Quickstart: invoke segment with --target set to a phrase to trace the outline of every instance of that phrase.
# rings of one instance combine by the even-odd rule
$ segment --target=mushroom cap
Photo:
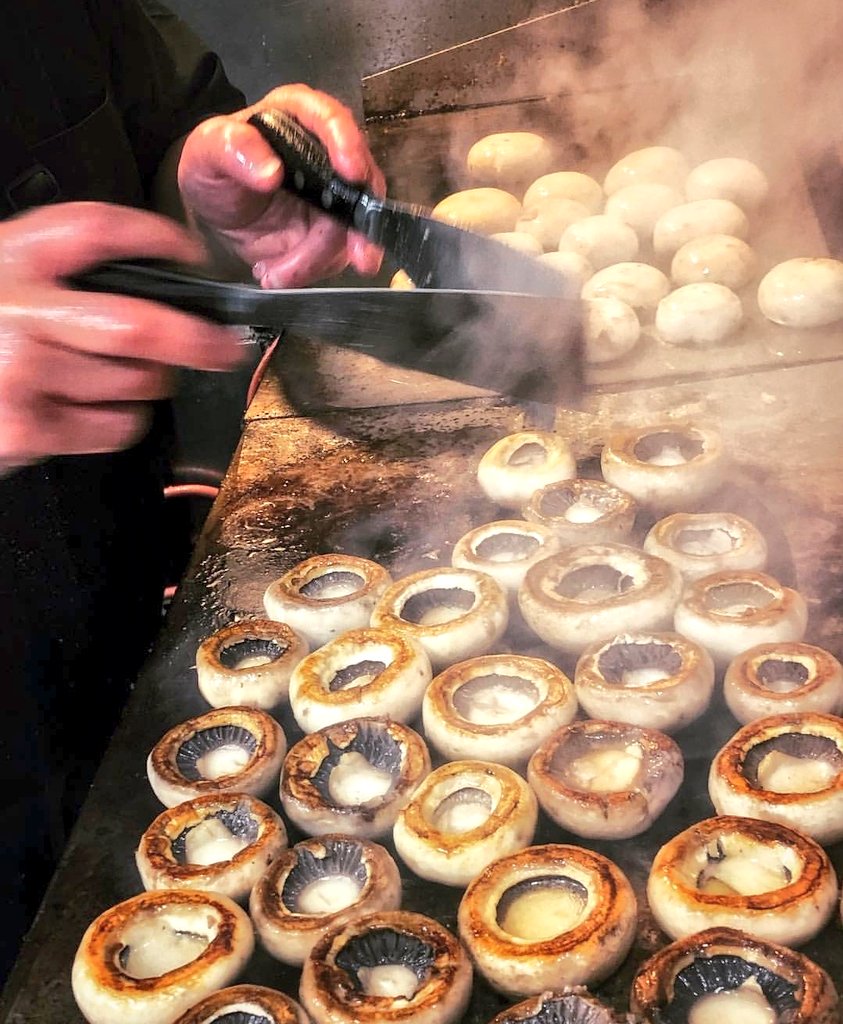
[[[242,1014],[248,1019],[259,1021],[267,1020],[267,1024],[310,1024],[309,1019],[300,1005],[290,997],[281,992],[260,985],[242,984],[220,990],[208,996],[177,1020],[174,1024],[211,1024],[220,1019],[228,1021],[230,1015]]]

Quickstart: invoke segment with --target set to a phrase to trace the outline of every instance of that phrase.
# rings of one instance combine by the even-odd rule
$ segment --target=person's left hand
[[[327,148],[334,167],[343,178],[366,185],[377,194],[384,194],[385,181],[351,112],[336,99],[301,84],[278,87],[254,105],[230,115],[211,118],[201,124],[187,137],[179,163],[178,180],[184,206],[203,226],[214,231],[239,258],[252,267],[253,276],[265,287],[297,287],[340,272],[350,265],[363,274],[376,274],[381,262],[381,251],[360,235],[346,230],[341,224],[279,187],[283,177],[282,163],[258,131],[246,122],[251,115],[265,109],[283,109],[319,138]]]

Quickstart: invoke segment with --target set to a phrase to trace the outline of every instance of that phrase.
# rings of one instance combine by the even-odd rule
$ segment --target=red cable
[[[268,364],[281,338],[277,336],[266,349],[257,365],[253,374],[247,391],[246,400],[246,408],[250,405],[255,395],[260,384]]]

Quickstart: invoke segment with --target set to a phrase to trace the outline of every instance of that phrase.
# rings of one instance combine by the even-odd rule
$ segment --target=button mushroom
[[[522,778],[510,769],[498,764],[468,760],[451,762],[434,770],[420,785],[409,804],[399,814],[393,829],[393,841],[400,856],[416,875],[441,884],[464,887],[492,861],[523,848],[533,841],[538,811],[535,796]]]
[[[337,834],[330,834],[300,842],[274,861],[253,888],[250,899],[250,913],[262,946],[276,959],[295,966],[301,965],[315,943],[328,930],[371,912],[398,909],[401,899],[401,881],[398,869],[390,854],[380,845],[360,838]]]
[[[221,990],[209,995],[176,1021],[175,1024],[310,1024],[308,1017],[297,1002],[283,993],[263,986],[243,984]]]
[[[477,476],[481,488],[490,499],[503,507],[519,508],[528,501],[533,492],[550,483],[573,478],[576,474],[576,463],[567,440],[559,435],[544,431],[519,431],[499,439],[483,454],[478,465]]]
[[[525,519],[549,527],[566,547],[598,543],[623,543],[629,536],[633,527],[638,505],[632,496],[602,481],[587,479],[575,479],[546,485],[533,494],[523,509]]]
[[[649,531],[644,541],[644,550],[664,559],[677,567],[687,582],[718,571],[729,570],[762,570],[767,560],[767,543],[756,527],[743,517],[729,513],[675,513],[658,521]]]
[[[659,925],[672,938],[681,938],[714,926],[739,928],[763,940],[794,946],[802,945],[824,928],[837,904],[837,879],[829,858],[815,840],[778,823],[728,816],[709,818],[692,826],[662,846],[654,858],[647,885],[648,902]]]
[[[528,778],[544,811],[560,826],[577,835],[589,838],[626,838],[644,832],[662,812],[681,786],[684,772],[684,761],[679,747],[673,740],[658,731],[615,722],[590,720],[574,723],[559,730],[541,745],[529,762]]]
[[[267,792],[277,780],[286,749],[286,739],[280,725],[266,712],[256,708],[226,707],[215,709],[172,728],[160,739],[147,757],[147,774],[155,795],[168,808],[207,793],[230,791],[261,795]]]
[[[628,1018],[618,1016],[609,1008],[593,997],[582,986],[577,988],[545,992],[535,997],[523,1001],[499,1013],[488,1024],[627,1024]]]
[[[337,723],[305,737],[291,748],[283,767],[280,795],[284,811],[297,826],[310,835],[338,832],[374,839],[391,829],[399,810],[408,803],[418,784],[430,771],[429,754],[422,738],[407,726],[385,719],[366,718]]]
[[[559,541],[551,529],[540,524],[516,520],[502,520],[476,527],[461,537],[454,546],[451,559],[453,567],[470,569],[491,575],[507,592],[517,591],[528,568],[547,555],[555,553],[559,547]]]

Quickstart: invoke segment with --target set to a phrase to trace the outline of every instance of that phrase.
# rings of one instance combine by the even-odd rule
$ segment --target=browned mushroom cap
[[[552,482],[573,478],[576,474],[576,463],[567,440],[559,435],[544,431],[527,430],[514,433],[498,440],[483,455],[478,466],[477,475],[480,486],[489,498],[504,507],[521,508],[536,490]]]
[[[200,692],[213,707],[236,706],[253,706],[269,710],[281,703],[287,695],[291,673],[308,651],[306,642],[287,624],[266,619],[251,619],[236,622],[223,628],[204,640],[198,648],[196,660],[197,678]]]
[[[535,492],[522,510],[526,519],[549,528],[565,545],[624,542],[632,531],[638,506],[632,496],[605,482],[591,479],[576,479],[550,484]]]
[[[719,434],[710,428],[669,422],[619,430],[608,438],[601,455],[601,465],[604,478],[610,483],[635,497],[641,504],[668,511],[691,509],[722,484],[725,470],[725,451]]]
[[[674,732],[689,724],[707,709],[713,692],[715,675],[712,659],[703,648],[677,633],[670,632],[658,633],[637,632],[620,634],[607,641],[592,645],[583,652],[576,666],[575,684],[578,700],[590,716]]]
[[[284,811],[300,828],[313,836],[339,831],[374,839],[391,828],[400,809],[407,804],[419,783],[430,771],[430,759],[425,743],[419,735],[403,724],[380,718],[361,718],[338,723],[305,737],[291,749],[284,764],[280,793]]]
[[[803,597],[768,574],[746,570],[716,572],[693,582],[685,591],[675,613],[675,629],[703,646],[717,662],[725,664],[742,652],[759,643],[801,640],[807,624],[807,607]]]
[[[303,1009],[290,997],[280,992],[263,986],[243,984],[218,991],[204,999],[176,1021],[175,1024],[260,1024],[309,1024],[309,1020]]]
[[[476,965],[492,986],[510,996],[534,995],[551,988],[597,982],[611,974],[626,956],[635,934],[637,909],[634,893],[624,874],[610,861],[597,853],[572,846],[551,844],[531,847],[490,864],[469,886],[460,904],[458,917],[460,934]]]
[[[303,841],[277,858],[258,881],[251,893],[250,912],[262,944],[272,956],[286,963],[300,965],[318,939],[328,930],[367,913],[398,909],[401,899],[401,880],[397,866],[387,851],[376,843],[347,835],[333,834]]]
[[[794,641],[757,645],[740,654],[729,664],[724,677],[724,695],[731,712],[743,724],[769,715],[798,712],[838,713],[843,707],[843,668],[837,658],[821,648],[808,644]]]
[[[533,840],[538,812],[536,798],[526,782],[513,770],[498,764],[468,760],[451,762],[436,769],[420,784],[409,804],[400,813],[393,829],[393,839],[399,855],[415,873],[421,877],[448,885],[465,886],[491,861],[527,846]]]
[[[739,730],[714,758],[709,775],[710,795],[718,813],[737,814],[779,822],[800,830],[827,845],[843,838],[843,718],[807,712],[760,718]]]
[[[570,722],[576,716],[577,704],[572,683],[562,671],[544,659],[508,654],[495,654],[467,660],[447,668],[433,679],[425,694],[422,706],[424,729],[430,743],[448,760],[471,758],[522,768],[539,744],[557,728]]]
[[[811,838],[777,823],[731,816],[719,816],[700,822],[681,833],[660,848],[652,864],[647,890],[650,906],[659,925],[673,938],[683,937],[714,926],[738,927],[763,940],[797,946],[809,940],[824,926],[836,907],[837,881],[831,862],[820,846]]]
[[[265,867],[287,847],[287,837],[284,823],[271,807],[254,797],[240,793],[212,793],[181,804],[160,814],[143,834],[136,855],[137,866],[145,889],[201,889],[219,892],[237,900],[245,899]]]
[[[451,568],[435,568],[415,573],[396,582],[386,591],[372,613],[371,626],[407,631],[424,647],[435,669],[484,653],[501,637],[508,623],[508,606],[506,593],[496,580],[484,573],[469,569]]]
[[[621,838],[639,834],[650,826],[677,792],[684,774],[684,761],[679,747],[672,739],[660,732],[618,722],[590,720],[573,723],[559,730],[546,740],[529,761],[528,777],[543,809],[555,822],[574,834],[590,838]]]
[[[251,956],[254,941],[251,923],[243,910],[224,895],[200,891],[170,890],[142,893],[104,912],[86,930],[75,957],[72,972],[73,993],[83,1014],[91,1024],[113,1024],[117,1020],[129,1024],[168,1024],[201,998],[231,982]]]
[[[385,569],[373,561],[348,554],[335,553],[315,556],[300,563],[271,584],[264,595],[264,606],[270,619],[285,622],[306,639],[313,650],[331,638],[347,630],[368,626],[373,607],[391,583],[391,577]]]
[[[363,916],[328,932],[317,942],[304,964],[299,997],[309,1013],[318,1024],[350,1024],[422,1021],[447,1024],[460,1018],[470,998],[472,971],[467,955],[455,937],[439,923],[423,915],[404,911],[386,911]]]
[[[461,537],[454,546],[451,559],[453,567],[470,569],[491,575],[507,592],[515,592],[520,585],[528,568],[536,562],[559,550],[559,539],[547,526],[522,520],[500,520],[476,527]]]
[[[658,522],[652,527],[644,541],[644,549],[676,566],[686,580],[693,580],[722,570],[761,570],[767,562],[767,546],[763,537],[752,523],[740,516],[729,513],[674,513]]]
[[[673,613],[681,593],[681,577],[677,570],[660,559],[628,546],[617,544],[596,544],[566,549],[539,562],[528,571],[518,594],[519,605],[526,623],[545,642],[558,649],[578,654],[588,645],[630,629],[663,629],[672,622]]]
[[[190,719],[168,731],[151,751],[147,760],[147,773],[154,792],[161,802],[170,807],[210,792],[235,791],[259,795],[267,791],[277,779],[286,748],[286,739],[280,726],[269,714],[257,708],[223,707]]]
[[[623,1024],[628,1018],[617,1015],[608,1007],[592,996],[582,987],[545,992],[512,1006],[495,1016],[488,1024]]]
[[[729,928],[712,928],[673,943],[659,951],[642,965],[634,979],[631,994],[631,1009],[649,1024],[686,1024],[696,1006],[704,1003],[713,1016],[720,1013],[720,1019],[747,1019],[742,1012],[767,1008],[769,1020],[787,1020],[789,1024],[830,1024],[837,1021],[838,996],[832,980],[824,970],[808,958],[784,946],[760,940],[744,932]]]

